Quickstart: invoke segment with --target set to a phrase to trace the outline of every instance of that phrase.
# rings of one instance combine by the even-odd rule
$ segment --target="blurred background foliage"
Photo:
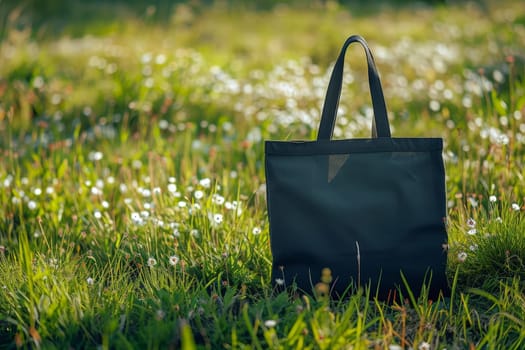
[[[65,0],[2,0],[0,4],[0,12],[4,18],[13,11],[24,14],[22,23],[29,23],[37,28],[43,24],[56,31],[64,30],[63,25],[76,21],[80,24],[95,21],[111,20],[117,18],[126,19],[130,17],[144,18],[146,22],[167,24],[172,23],[178,12],[191,10],[195,15],[210,8],[219,8],[234,12],[247,10],[254,11],[273,11],[284,7],[301,8],[312,8],[322,10],[333,10],[337,8],[343,8],[350,11],[355,15],[367,15],[382,9],[389,9],[413,7],[421,8],[430,7],[451,6],[460,4],[471,3],[477,6],[485,6],[484,0],[469,1],[459,0],[371,0],[367,1],[331,0],[258,0],[254,1],[238,0],[192,0],[188,1],[174,0],[153,0],[149,1],[141,0],[134,0],[130,1],[120,0],[69,1]]]
[[[61,0],[48,0],[44,1],[36,0],[4,0],[5,4],[10,7],[22,5],[28,9],[32,14],[41,19],[47,16],[61,16],[77,6],[81,3],[85,5],[93,5],[100,6],[109,5],[113,6],[118,5],[128,7],[140,12],[149,7],[154,6],[159,9],[168,10],[168,11],[158,11],[159,16],[166,15],[171,10],[179,4],[187,4],[197,7],[204,7],[212,5],[219,5],[234,9],[242,8],[253,10],[269,10],[273,9],[277,6],[330,6],[335,4],[347,7],[382,4],[383,5],[402,6],[411,5],[428,6],[453,4],[466,1],[458,0],[382,0],[359,1],[341,0],[337,1],[329,0],[287,0],[283,1],[275,0],[257,0],[253,1],[241,0],[192,0],[188,1],[174,0],[134,0],[130,1],[120,0],[99,0],[84,2]]]
[[[243,57],[255,65],[268,67],[275,63],[272,58],[295,58],[307,56],[315,63],[326,65],[332,61],[334,52],[338,50],[343,33],[352,33],[357,27],[370,40],[384,44],[406,36],[416,40],[427,39],[428,29],[450,17],[458,16],[458,22],[462,21],[460,12],[468,12],[472,17],[472,42],[486,40],[484,30],[476,30],[482,23],[502,21],[494,18],[494,9],[507,7],[510,13],[520,2],[481,0],[472,1],[456,0],[371,0],[367,1],[327,0],[259,0],[255,1],[233,0],[199,0],[181,1],[155,0],[151,1],[137,0],[82,1],[76,0],[0,0],[0,40],[7,40],[7,33],[15,31],[41,42],[54,40],[60,37],[109,36],[115,35],[128,40],[130,36],[159,35],[152,41],[162,47],[162,42],[170,40],[169,47],[190,47],[200,50],[210,58],[223,60],[214,63],[222,64],[229,61],[232,56]],[[524,16],[512,16],[509,26],[525,23]],[[257,60],[259,48],[266,48],[272,50]],[[145,34],[145,26],[149,28]]]

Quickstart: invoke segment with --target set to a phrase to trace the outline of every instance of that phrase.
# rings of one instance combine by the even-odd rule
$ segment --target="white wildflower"
[[[271,320],[266,320],[264,323],[265,327],[270,328],[272,328],[276,326],[278,321],[274,320],[269,319]]]
[[[214,194],[212,197],[212,203],[219,205],[220,205],[224,204],[225,198],[222,196],[218,194]]]
[[[147,266],[150,267],[154,267],[157,263],[156,259],[152,257],[149,257],[147,261]]]
[[[178,256],[174,255],[169,257],[169,264],[173,266],[177,265],[179,261],[180,260]]]
[[[419,345],[418,350],[430,350],[431,348],[430,344],[427,342],[424,341]]]
[[[103,153],[98,151],[96,152],[90,152],[88,155],[88,159],[92,161],[98,161],[102,159],[103,157]]]
[[[208,178],[203,178],[205,179],[201,179],[199,182],[200,185],[205,188],[209,188],[211,185],[211,180]]]
[[[167,187],[168,191],[173,194],[176,192],[177,192],[177,188],[176,184],[172,183],[169,183]]]
[[[136,169],[140,169],[142,166],[142,162],[139,160],[133,160],[131,166],[132,164],[132,168]]]
[[[198,190],[194,192],[194,195],[195,199],[200,200],[198,199],[202,199],[204,195],[203,191],[199,190]]]
[[[223,221],[223,215],[219,213],[208,213],[209,220],[211,221],[212,226],[216,226],[220,225]]]
[[[102,195],[103,192],[97,187],[91,187],[91,191],[90,189],[91,194],[95,196]]]
[[[131,219],[134,225],[139,225],[139,226],[144,224],[144,221],[142,217],[139,212],[135,212],[131,214]]]

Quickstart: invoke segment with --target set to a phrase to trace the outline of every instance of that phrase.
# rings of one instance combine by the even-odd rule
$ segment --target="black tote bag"
[[[347,39],[335,64],[324,103],[317,141],[265,141],[265,165],[271,250],[273,255],[272,280],[277,286],[289,286],[295,283],[300,291],[329,293],[336,298],[349,293],[359,286],[371,288],[371,296],[386,300],[399,290],[406,294],[405,282],[417,297],[423,285],[427,286],[430,298],[435,298],[441,293],[448,295],[449,291],[445,273],[447,256],[446,249],[447,236],[445,219],[446,215],[445,173],[442,155],[442,138],[392,138],[381,85],[372,54],[365,40],[358,35]],[[360,43],[365,50],[374,115],[371,139],[331,140],[341,91],[344,61],[347,47],[354,42]]]

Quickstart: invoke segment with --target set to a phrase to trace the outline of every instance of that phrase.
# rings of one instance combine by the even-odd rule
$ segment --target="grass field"
[[[31,8],[10,6],[0,1],[0,322],[0,348],[213,349],[524,349],[525,339],[525,8],[517,0],[440,4],[372,2],[368,5],[339,5],[334,2],[268,6],[261,9],[218,2],[207,6],[194,2],[169,6],[158,0],[155,5],[130,7],[118,2],[67,2],[67,9],[46,8],[46,17],[31,15]],[[394,137],[444,137],[447,178],[449,239],[448,272],[453,291],[452,298],[430,301],[423,297],[393,304],[367,300],[366,291],[339,302],[273,292],[270,279],[271,256],[266,212],[263,141],[267,139],[314,139],[331,66],[345,38],[352,34],[362,34],[371,45],[382,77]],[[371,117],[364,56],[359,48],[349,48],[343,94],[335,138],[369,137]]]

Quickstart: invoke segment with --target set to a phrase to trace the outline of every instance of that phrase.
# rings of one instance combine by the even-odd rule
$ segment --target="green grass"
[[[521,349],[525,343],[525,161],[525,12],[518,2],[507,1],[495,3],[396,7],[387,4],[282,6],[262,11],[221,6],[181,5],[160,22],[150,18],[156,12],[139,13],[118,3],[101,8],[71,1],[72,18],[55,17],[32,26],[24,8],[0,12],[0,273],[0,348],[98,348],[363,349],[432,348]],[[356,32],[368,38],[382,76],[394,136],[438,136],[444,138],[449,212],[449,277],[454,290],[451,298],[430,301],[424,296],[393,305],[368,300],[365,290],[341,302],[309,297],[295,297],[273,291],[270,279],[271,258],[264,187],[263,146],[264,139],[309,139],[315,136],[330,67],[345,37]],[[337,138],[368,137],[371,120],[363,53],[353,46],[348,52],[347,77],[336,131]]]

